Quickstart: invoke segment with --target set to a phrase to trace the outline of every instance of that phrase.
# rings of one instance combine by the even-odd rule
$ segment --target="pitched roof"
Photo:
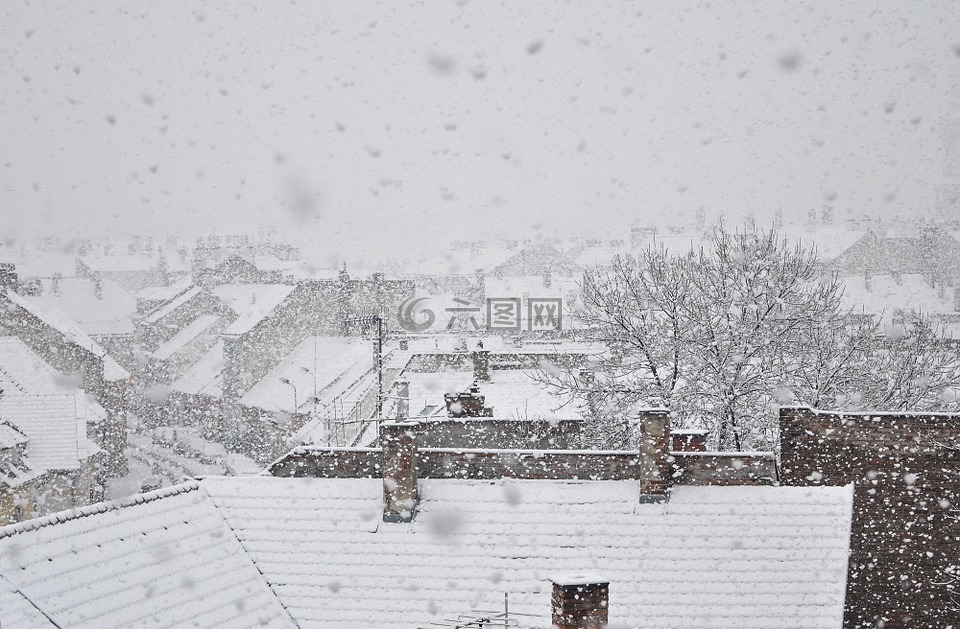
[[[893,272],[955,275],[960,267],[960,243],[950,234],[938,228],[927,228],[917,237],[882,237],[870,230],[834,260],[834,266],[846,272],[857,273],[888,273]]]
[[[168,359],[193,340],[209,329],[214,324],[221,319],[219,316],[211,314],[202,314],[185,326],[171,338],[159,346],[151,355],[154,359],[163,360]]]
[[[103,503],[0,528],[0,575],[60,627],[95,628],[142,626],[167,627],[291,627],[295,626],[211,501],[192,482],[112,503]],[[30,611],[9,592],[0,594],[0,601],[14,600],[21,615]],[[7,616],[4,604],[4,627],[36,627],[29,615],[25,624],[15,625]]]
[[[24,310],[60,333],[66,341],[74,344],[101,358],[103,362],[104,378],[108,380],[121,380],[129,377],[129,373],[124,369],[98,344],[92,339],[72,320],[57,307],[47,304],[40,304],[28,300],[9,289],[2,290],[2,295],[16,306]]]
[[[48,618],[6,578],[0,575],[0,610],[3,610],[3,625],[12,629],[58,629],[56,625]]]
[[[78,469],[82,462],[99,451],[98,447],[86,437],[87,418],[86,413],[87,408],[81,392],[64,394],[33,395],[29,394],[0,396],[0,419],[8,421],[29,438],[26,453],[34,465],[50,470],[61,470]]]
[[[26,444],[29,440],[21,431],[14,427],[11,423],[5,421],[0,423],[0,449],[13,448],[17,446]]]
[[[194,297],[202,292],[203,288],[200,286],[194,286],[177,295],[165,303],[159,306],[145,317],[145,321],[149,323],[155,323],[168,315]]]
[[[56,308],[65,314],[86,333],[92,335],[115,334],[133,334],[134,326],[131,317],[136,311],[135,298],[115,283],[107,280],[101,280],[100,297],[97,296],[94,282],[86,279],[64,278],[59,281],[58,291],[54,294],[51,280],[44,281],[43,294],[37,297],[26,298],[43,306]]]
[[[6,394],[29,393],[65,393],[74,389],[69,384],[80,385],[79,378],[74,384],[65,378],[30,350],[17,336],[0,336],[0,387]]]
[[[411,524],[382,523],[382,482],[378,479],[290,479],[252,477],[206,479],[201,482],[279,597],[301,626],[368,627],[374,618],[379,626],[412,627],[472,609],[498,607],[505,591],[510,593],[511,608],[521,612],[549,613],[549,573],[588,570],[610,580],[610,620],[634,627],[838,627],[842,621],[852,500],[851,488],[721,487],[676,487],[668,504],[640,504],[638,484],[627,481],[489,481],[423,480],[418,515]]]
[[[218,397],[222,394],[222,372],[225,365],[224,352],[224,344],[223,340],[218,340],[206,353],[175,381],[169,386],[172,390],[190,394],[200,394]]]
[[[927,314],[953,314],[955,310],[955,295],[952,287],[941,292],[940,288],[931,286],[929,281],[921,274],[904,274],[897,278],[890,274],[872,275],[868,281],[861,275],[839,277],[843,284],[841,303],[844,309],[851,309],[856,313],[878,315],[882,313],[888,318],[897,310],[920,312]]]
[[[240,316],[224,330],[224,334],[233,335],[242,334],[251,330],[274,310],[293,290],[293,286],[274,284],[227,284],[213,287],[212,292],[232,310]]]
[[[293,399],[290,385],[281,382],[280,378],[287,378],[297,390],[299,406],[311,410],[315,407],[307,400],[316,392],[322,403],[332,402],[323,394],[334,388],[340,390],[348,386],[365,373],[373,369],[373,360],[369,342],[354,337],[310,337],[302,342],[263,378],[252,387],[239,401],[243,404],[270,410],[291,412]]]
[[[838,627],[842,619],[852,503],[851,487],[676,487],[668,503],[640,504],[638,484],[628,481],[423,480],[418,515],[411,524],[383,524],[381,479],[287,479],[268,477],[209,477],[113,503],[102,503],[0,528],[0,581],[0,601],[29,602],[62,627],[173,626],[263,626],[412,627],[480,607],[496,606],[507,591],[514,610],[545,615],[549,609],[549,576],[559,572],[592,572],[610,581],[610,621],[635,627]]]
[[[190,289],[193,283],[193,278],[188,275],[167,286],[151,286],[143,289],[136,294],[136,299],[150,301],[169,301]]]

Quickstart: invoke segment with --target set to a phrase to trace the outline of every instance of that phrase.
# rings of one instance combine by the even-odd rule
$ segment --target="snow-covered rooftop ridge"
[[[0,527],[0,539],[7,537],[80,518],[108,512],[130,506],[144,503],[196,490],[200,487],[196,480],[189,480],[182,483],[117,500],[100,502],[51,514],[38,518]]]

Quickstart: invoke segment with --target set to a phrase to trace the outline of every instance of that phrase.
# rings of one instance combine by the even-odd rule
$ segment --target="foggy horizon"
[[[0,211],[8,237],[50,235],[72,238],[254,233],[270,228],[298,244],[355,258],[374,250],[394,253],[437,248],[453,238],[625,237],[631,225],[690,224],[701,207],[709,221],[722,214],[735,223],[750,212],[763,222],[780,209],[788,221],[832,205],[838,222],[863,214],[886,219],[931,213],[934,183],[945,180],[944,133],[960,102],[960,42],[952,28],[960,21],[960,7],[942,2],[922,11],[888,2],[799,5],[568,6],[558,12],[547,2],[506,7],[452,1],[431,6],[371,2],[315,5],[179,4],[176,11],[147,4],[54,5],[6,3],[0,23],[3,92],[0,96]]]

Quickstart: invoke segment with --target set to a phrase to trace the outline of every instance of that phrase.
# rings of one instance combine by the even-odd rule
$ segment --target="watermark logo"
[[[435,313],[429,308],[416,309],[421,302],[428,301],[426,297],[416,298],[408,299],[401,303],[397,311],[397,316],[400,328],[404,330],[415,333],[423,332],[430,328],[434,323],[436,319]],[[424,314],[426,318],[421,321],[417,321],[416,316],[420,314]]]
[[[528,309],[528,329],[532,331],[535,330],[560,330],[562,326],[562,299],[558,298],[530,298],[527,303]]]
[[[497,331],[517,331],[521,330],[521,299],[517,298],[487,298],[487,329]]]
[[[471,305],[468,300],[453,298],[453,305],[443,309],[449,316],[443,330],[462,329],[485,330],[497,332],[507,332],[560,330],[562,326],[562,298],[537,298],[498,297],[486,299],[485,325],[481,326],[476,318],[485,310],[480,306]],[[422,305],[432,300],[426,297],[408,299],[401,303],[397,311],[397,318],[400,329],[414,333],[420,333],[432,329],[437,321],[437,313],[428,305]]]

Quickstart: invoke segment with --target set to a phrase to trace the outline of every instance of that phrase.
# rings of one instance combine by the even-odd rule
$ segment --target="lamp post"
[[[297,391],[295,386],[288,378],[282,377],[278,380],[282,383],[288,385],[293,389],[294,399],[293,415],[297,414],[298,407],[297,398]]]

